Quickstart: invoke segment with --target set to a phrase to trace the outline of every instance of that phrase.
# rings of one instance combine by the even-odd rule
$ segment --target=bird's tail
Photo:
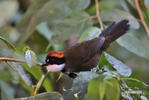
[[[105,41],[102,49],[105,50],[109,47],[110,43],[114,41],[124,34],[129,30],[129,26],[130,26],[128,23],[129,21],[125,19],[123,20],[122,20],[116,23],[117,22],[114,22],[105,29],[104,29],[100,35],[98,36],[101,37],[105,37]]]

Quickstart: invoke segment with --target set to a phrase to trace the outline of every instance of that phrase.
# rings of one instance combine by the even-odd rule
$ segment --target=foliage
[[[25,13],[22,14],[18,11],[22,9],[14,6],[12,12],[16,11],[15,15],[4,24],[2,26],[0,23],[0,49],[0,56],[18,59],[26,63],[18,62],[4,62],[0,63],[0,91],[1,95],[0,95],[3,100],[8,100],[13,98],[20,97],[31,96],[37,87],[36,85],[43,75],[46,73],[40,65],[44,60],[47,52],[51,50],[64,51],[66,47],[66,40],[72,37],[78,37],[78,42],[96,37],[101,33],[101,29],[97,19],[96,12],[96,5],[94,0],[30,0],[30,5]],[[130,26],[130,30],[123,36],[114,42],[108,50],[107,52],[103,52],[100,58],[99,64],[98,68],[95,68],[90,71],[77,73],[78,77],[74,79],[69,78],[67,75],[63,75],[61,79],[57,82],[54,73],[49,72],[44,80],[42,85],[39,90],[37,96],[22,98],[26,100],[31,100],[36,98],[38,100],[46,100],[50,98],[50,100],[111,100],[147,100],[149,97],[149,85],[145,84],[149,82],[148,77],[149,67],[148,69],[149,59],[149,41],[147,36],[147,32],[142,24],[139,19],[138,12],[134,3],[133,0],[99,0],[99,8],[101,20],[104,24],[104,27],[108,26],[111,22],[116,21],[123,19],[128,19]],[[146,24],[149,25],[149,8],[147,5],[149,4],[148,0],[139,0],[141,9]],[[4,4],[5,1],[0,0],[0,8],[11,5],[13,1],[16,5],[18,1],[17,0],[11,1],[6,1],[8,3]],[[135,71],[137,70],[136,66],[139,66],[139,72]],[[15,23],[14,27],[11,26],[10,23]],[[0,19],[6,20],[5,17],[0,17]],[[52,92],[57,88],[58,92]],[[47,93],[41,93],[43,92],[49,92]],[[16,100],[21,100],[19,99],[13,99]],[[145,81],[146,83],[142,82]]]

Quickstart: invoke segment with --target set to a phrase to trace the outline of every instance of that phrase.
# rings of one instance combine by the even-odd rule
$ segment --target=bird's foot
[[[68,75],[69,77],[74,79],[75,78],[77,77],[77,74],[73,73],[69,73]]]

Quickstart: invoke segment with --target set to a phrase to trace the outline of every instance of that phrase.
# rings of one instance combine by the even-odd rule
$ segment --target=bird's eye
[[[46,62],[49,62],[51,60],[47,59]]]

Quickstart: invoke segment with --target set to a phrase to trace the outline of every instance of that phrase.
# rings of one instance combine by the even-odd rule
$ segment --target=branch
[[[98,21],[100,25],[102,30],[104,29],[103,23],[100,17],[99,8],[98,4],[98,0],[95,0],[96,6],[96,16]]]
[[[0,57],[0,61],[5,61],[16,62],[25,63],[25,61],[17,59],[9,58],[4,57]]]
[[[133,0],[135,5],[136,5],[137,10],[140,18],[141,22],[143,25],[147,33],[149,39],[149,28],[148,28],[143,16],[139,5],[138,0]]]
[[[43,74],[35,87],[35,88],[32,93],[32,95],[36,95],[42,84],[47,76],[49,72],[49,71],[45,74]]]

